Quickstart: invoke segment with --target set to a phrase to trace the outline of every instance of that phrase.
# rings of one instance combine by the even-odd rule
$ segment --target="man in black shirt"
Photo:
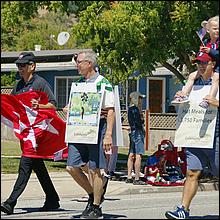
[[[37,158],[27,157],[22,155],[20,161],[17,179],[11,194],[7,200],[1,204],[1,210],[9,215],[9,214],[13,214],[15,205],[16,205],[18,197],[22,194],[29,180],[29,179],[33,169],[36,174],[38,179],[46,195],[46,199],[43,207],[40,208],[40,211],[50,211],[58,209],[60,206],[59,201],[59,197],[57,193],[51,180],[42,158]],[[32,109],[45,108],[51,108],[56,109],[56,103],[55,98],[52,92],[48,83],[43,78],[39,76],[35,73],[36,63],[36,59],[33,53],[27,52],[23,52],[15,62],[18,68],[21,78],[15,86],[11,94],[16,95],[24,92],[33,91],[40,91],[45,92],[48,96],[48,103],[44,105],[45,104],[39,104],[38,100],[32,99]]]

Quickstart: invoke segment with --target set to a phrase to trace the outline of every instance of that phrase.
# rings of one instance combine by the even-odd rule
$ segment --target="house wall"
[[[52,70],[42,70],[40,71],[36,69],[36,73],[40,76],[44,78],[51,86],[54,93],[55,85],[55,76],[76,76],[78,75],[78,71],[76,69],[72,69],[64,70],[66,69]],[[1,68],[1,73],[10,75],[8,74],[12,73],[9,71],[5,71],[2,69]],[[20,78],[18,71],[16,71],[16,80],[19,80]]]
[[[173,100],[174,96],[177,91],[182,90],[183,84],[181,83],[177,83],[175,78],[171,77],[170,76],[169,83],[169,89],[167,90],[169,99],[169,105],[166,107],[168,108],[170,104],[171,106],[171,101]],[[176,111],[178,111],[178,107],[176,105]]]
[[[51,70],[41,71],[36,71],[36,73],[42,77],[51,85],[53,92],[55,92],[55,76],[76,76],[78,75],[78,71],[74,69],[72,70],[55,70],[49,71]]]
[[[155,76],[158,78],[165,78],[166,93],[165,96],[165,112],[169,111],[168,110],[169,105],[171,105],[171,101],[172,101],[175,94],[178,90],[181,90],[183,85],[180,83],[176,83],[176,80],[174,76],[172,75],[166,75],[168,76],[160,75]],[[139,90],[141,93],[146,95],[148,91],[147,84],[147,77],[144,77],[140,79],[138,83],[139,83],[138,88],[139,86]],[[145,110],[147,105],[146,104],[147,101],[146,98],[144,98],[143,103],[143,109]]]
[[[60,63],[50,63],[47,65],[44,64],[44,67],[40,64],[39,68],[36,69],[36,72],[46,80],[51,85],[52,89],[52,90],[55,94],[55,76],[78,76],[78,72],[76,68],[76,67],[71,64]],[[165,106],[164,111],[167,112],[169,106],[176,92],[182,88],[182,84],[180,83],[176,83],[176,78],[170,71],[163,67],[158,67],[160,68],[156,68],[156,71],[152,73],[153,77],[161,78],[165,79]],[[147,77],[141,77],[137,82],[137,90],[146,95],[148,91],[147,84]],[[11,64],[8,64],[7,70],[6,72],[4,68],[0,70],[3,73],[7,72],[9,75],[8,69],[18,70],[17,69],[15,65],[11,66]],[[144,98],[143,103],[143,109],[145,110],[147,106],[147,102],[146,98]],[[18,72],[16,73],[17,77],[16,77],[18,80]],[[42,68],[46,68],[47,69],[40,69]]]

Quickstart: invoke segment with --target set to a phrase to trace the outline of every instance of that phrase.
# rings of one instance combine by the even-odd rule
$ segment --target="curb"
[[[123,181],[114,180],[110,180],[107,188],[106,197],[110,196],[125,195],[143,194],[152,193],[158,193],[179,192],[183,192],[183,186],[153,186],[149,184],[147,185],[135,185],[126,183]],[[85,195],[83,188],[82,190],[73,180],[69,174],[64,172],[56,173],[51,172],[50,175],[54,184],[55,184],[58,191],[61,197],[72,197],[76,196],[77,197]],[[29,185],[24,193],[26,198],[35,198],[37,193],[42,190],[40,186],[37,178],[35,174],[32,174],[28,184]],[[7,197],[16,179],[17,174],[1,174],[1,185],[6,189],[1,194],[2,199],[5,197]],[[219,191],[219,181],[209,181],[211,182],[199,183],[198,191]],[[70,189],[63,187],[64,184],[73,186]],[[32,187],[37,187],[34,191]],[[39,197],[42,196],[40,192]]]
[[[120,187],[120,186],[116,189],[118,190],[114,192],[114,194],[121,195],[143,194],[148,193],[158,193],[177,192],[182,192],[184,186],[159,186],[145,185],[147,186],[141,185],[143,186],[132,185],[132,184],[128,186],[128,185],[129,184],[125,183],[127,187]],[[199,184],[198,191],[219,191],[219,184],[218,182],[214,182],[212,183],[201,183]],[[108,187],[106,195],[111,194],[113,194],[109,188]]]

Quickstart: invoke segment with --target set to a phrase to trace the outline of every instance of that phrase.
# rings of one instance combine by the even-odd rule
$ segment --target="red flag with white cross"
[[[46,104],[48,101],[46,93],[37,91],[31,91],[23,93],[17,95],[13,95],[1,94],[1,122],[14,129],[15,136],[19,138],[21,145],[22,155],[25,156],[35,158],[54,158],[57,152],[62,152],[62,158],[67,157],[67,146],[65,142],[65,135],[66,123],[62,119],[58,117],[55,110],[51,109],[39,109],[35,110],[31,108],[31,99],[38,99],[40,104]]]

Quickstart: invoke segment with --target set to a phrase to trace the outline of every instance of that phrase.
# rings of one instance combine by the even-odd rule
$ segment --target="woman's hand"
[[[210,53],[210,48],[208,47],[201,46],[200,48],[200,52],[201,51],[208,54]]]
[[[105,151],[109,151],[112,147],[112,136],[108,134],[105,134],[103,141],[103,148]]]
[[[214,106],[219,107],[219,100],[215,99],[217,98],[211,97],[208,95],[206,96],[205,97],[203,100],[207,101],[209,104]]]

